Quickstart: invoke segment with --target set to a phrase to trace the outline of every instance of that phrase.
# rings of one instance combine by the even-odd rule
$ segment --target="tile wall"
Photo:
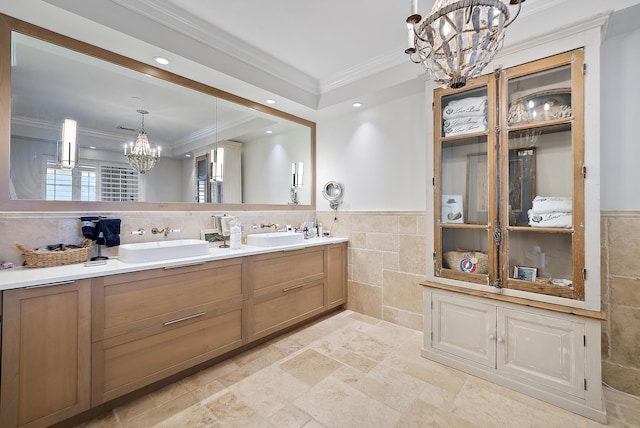
[[[602,341],[603,380],[614,388],[640,396],[640,212],[603,212],[601,218],[602,297],[603,307],[608,320],[603,322]]]

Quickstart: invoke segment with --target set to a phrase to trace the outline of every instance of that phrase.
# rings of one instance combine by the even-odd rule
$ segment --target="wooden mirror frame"
[[[0,211],[10,212],[103,211],[242,211],[269,210],[315,210],[316,146],[316,122],[309,121],[167,71],[37,26],[32,24],[0,13]],[[311,172],[309,181],[311,188],[309,205],[268,204],[227,204],[171,202],[109,202],[97,201],[91,202],[71,201],[15,200],[10,199],[9,190],[11,130],[11,35],[13,31],[33,37],[100,59],[191,89],[306,126],[310,128]]]

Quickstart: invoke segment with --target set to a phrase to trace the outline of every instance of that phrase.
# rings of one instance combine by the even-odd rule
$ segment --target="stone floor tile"
[[[314,385],[328,376],[343,365],[341,363],[313,350],[307,350],[280,364],[280,368],[306,384],[310,385]]]
[[[195,397],[189,393],[187,393],[177,397],[171,401],[163,403],[161,406],[155,407],[128,419],[124,419],[120,418],[124,428],[142,428],[151,427],[165,420],[170,418],[197,403],[197,401]]]
[[[290,374],[284,371],[279,366],[270,366],[248,377],[229,387],[229,391],[237,397],[263,417],[268,418],[288,405],[295,399],[309,389],[309,386]]]
[[[239,368],[239,366],[231,360],[225,360],[213,366],[198,372],[182,380],[182,382],[189,391],[192,391],[212,382],[229,373]]]
[[[363,393],[333,378],[329,377],[315,386],[296,400],[294,404],[309,414],[317,421],[328,428],[361,427],[392,427],[402,417],[399,412],[367,396]]]
[[[283,428],[299,428],[304,426],[312,420],[311,416],[291,403],[274,414],[269,418],[269,422],[276,427]]]
[[[379,365],[373,369],[352,386],[370,397],[392,408],[401,412],[406,410],[416,399],[425,387],[426,383],[392,368]]]
[[[224,427],[248,427],[267,426],[266,421],[252,409],[248,407],[245,403],[232,393],[228,392],[212,400],[203,403],[204,405]]]
[[[259,358],[249,363],[242,367],[239,367],[223,376],[218,379],[219,382],[228,387],[236,383],[269,366],[271,364],[266,360],[262,358]]]
[[[202,428],[220,428],[222,426],[202,404],[198,403],[172,416],[155,425],[154,428],[174,428],[179,427]]]

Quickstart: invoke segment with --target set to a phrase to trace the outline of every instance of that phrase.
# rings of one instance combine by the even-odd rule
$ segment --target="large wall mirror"
[[[188,210],[315,209],[315,124],[311,122],[225,92],[0,14],[1,33],[0,82],[2,133],[0,142],[3,166],[0,172],[0,209],[5,211],[142,210]],[[153,156],[159,156],[157,163],[147,172],[125,155],[132,152],[143,130]],[[294,175],[300,162],[304,167],[304,178]],[[292,202],[291,189],[295,184],[297,199]],[[63,137],[64,130],[73,132]]]

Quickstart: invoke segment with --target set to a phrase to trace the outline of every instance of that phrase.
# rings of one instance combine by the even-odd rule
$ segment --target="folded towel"
[[[470,116],[479,117],[486,117],[487,111],[487,96],[482,96],[480,97],[470,97],[458,100],[454,100],[448,103],[443,109],[442,116],[444,120]]]
[[[99,231],[98,232],[97,223],[100,217],[92,217],[86,216],[80,218],[81,222],[81,227],[83,236],[94,241],[97,240]]]
[[[537,214],[551,213],[553,212],[572,213],[572,197],[550,197],[536,196],[533,201],[532,210]]]
[[[548,228],[572,228],[572,213],[570,212],[537,213],[532,210],[528,210],[529,224],[531,227]]]
[[[98,224],[99,230],[99,234],[98,238],[96,242],[100,245],[106,245],[106,247],[111,247],[120,245],[120,229],[121,219],[106,219],[102,218]]]
[[[445,136],[450,136],[476,132],[483,132],[487,130],[487,121],[485,116],[480,116],[476,117],[471,116],[467,117],[463,117],[444,120],[444,130]]]

